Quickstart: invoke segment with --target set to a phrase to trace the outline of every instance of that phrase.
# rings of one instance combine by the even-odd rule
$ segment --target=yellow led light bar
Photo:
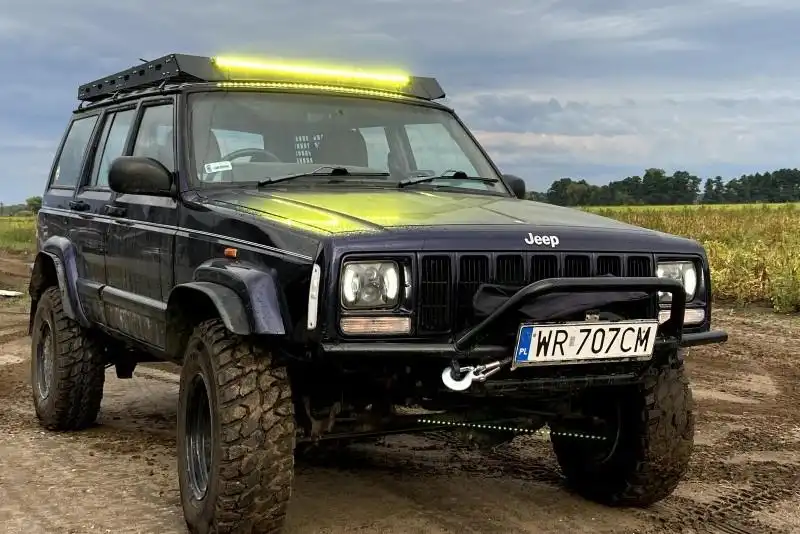
[[[343,82],[362,82],[399,87],[410,84],[410,76],[404,73],[374,72],[358,70],[338,69],[272,62],[268,62],[231,57],[218,56],[211,59],[220,68],[234,70],[256,72],[270,72],[278,74],[292,75],[304,78],[309,78]]]
[[[243,88],[282,89],[315,90],[329,92],[336,92],[364,96],[374,96],[392,98],[396,99],[409,98],[402,94],[386,91],[337,86],[322,84],[296,83],[285,82],[220,82],[216,85],[221,88]]]

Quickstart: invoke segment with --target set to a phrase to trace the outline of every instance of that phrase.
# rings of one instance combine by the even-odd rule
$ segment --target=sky
[[[8,170],[0,178],[0,201],[9,204],[42,193],[55,149],[76,101],[78,85],[168,53],[249,55],[400,68],[415,74],[439,78],[453,106],[502,170],[523,177],[530,189],[545,190],[556,178],[573,177],[600,184],[643,172],[647,167],[689,171],[703,178],[720,175],[727,179],[748,173],[798,166],[796,156],[800,147],[800,72],[796,67],[800,41],[793,36],[800,25],[800,3],[796,0],[391,0],[240,0],[228,2],[205,0],[139,0],[135,2],[40,0],[0,0],[0,163]]]

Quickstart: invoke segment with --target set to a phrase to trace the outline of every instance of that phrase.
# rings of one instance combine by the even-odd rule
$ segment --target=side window
[[[127,137],[132,123],[135,117],[135,109],[113,113],[106,121],[101,139],[101,143],[95,156],[92,170],[90,186],[95,187],[108,188],[108,174],[111,164],[115,159],[123,154]]]
[[[141,122],[137,134],[133,151],[133,156],[148,157],[158,160],[169,170],[175,172],[175,167],[173,141],[173,104],[145,107]]]
[[[98,117],[94,116],[78,119],[72,122],[56,166],[52,185],[59,186],[75,187],[79,180],[83,159]]]
[[[417,166],[417,170],[424,171],[432,171],[437,175],[449,170],[460,170],[465,172],[469,175],[476,175],[477,171],[453,138],[444,124],[438,123],[418,124],[406,125],[406,130],[408,137]]]
[[[384,127],[367,127],[359,129],[367,145],[368,163],[369,167],[382,169],[386,168],[388,160],[388,156],[390,149],[385,129]]]
[[[256,134],[249,132],[245,132],[217,129],[211,129],[215,136],[219,146],[220,152],[223,157],[235,151],[247,148],[252,148],[265,149],[263,135]]]

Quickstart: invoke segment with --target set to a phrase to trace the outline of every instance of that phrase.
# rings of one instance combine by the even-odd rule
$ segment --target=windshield
[[[258,182],[298,173],[311,173],[321,167],[324,173],[281,182],[283,187],[336,182],[337,187],[347,187],[347,183],[383,187],[397,187],[399,183],[423,177],[444,176],[415,186],[421,188],[454,188],[508,194],[502,183],[478,180],[474,178],[498,179],[497,174],[457,120],[445,110],[406,103],[318,94],[310,95],[262,92],[226,92],[192,93],[189,98],[191,141],[190,152],[198,185]],[[344,166],[350,172],[345,175],[330,175],[330,166]],[[453,177],[454,171],[464,172]]]

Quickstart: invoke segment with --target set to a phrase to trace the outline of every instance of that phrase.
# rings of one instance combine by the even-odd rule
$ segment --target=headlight
[[[681,281],[685,289],[687,302],[694,299],[698,284],[698,274],[694,263],[690,261],[681,261],[679,262],[669,262],[659,263],[657,267],[657,276],[660,278],[669,278]],[[665,292],[659,292],[659,301],[662,303],[670,303],[672,299],[671,293]]]
[[[345,264],[341,285],[341,299],[344,307],[350,309],[377,309],[394,307],[398,302],[400,287],[399,267],[396,262],[386,261],[388,262],[349,262]]]

